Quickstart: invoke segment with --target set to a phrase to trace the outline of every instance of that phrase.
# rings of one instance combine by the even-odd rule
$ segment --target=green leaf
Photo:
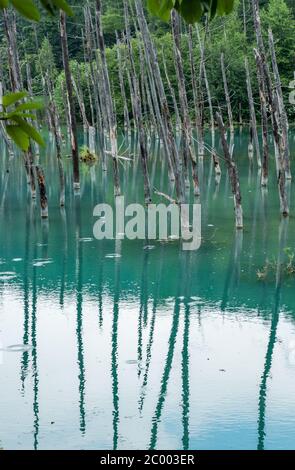
[[[220,15],[228,14],[233,10],[234,0],[147,0],[148,8],[153,15],[157,16],[166,21],[170,19],[171,10],[175,8],[184,19],[189,23],[199,22],[203,14],[208,13],[211,19],[215,17],[216,13]]]
[[[40,19],[40,13],[33,1],[34,0],[10,0],[10,1],[15,8],[20,14],[29,19],[35,21],[39,21]]]
[[[16,120],[13,118],[18,117],[20,117],[24,119],[30,119],[35,120],[36,118],[35,114],[29,113],[20,112],[12,111],[14,112],[6,113],[5,116],[5,120]]]
[[[229,14],[232,10],[234,5],[234,0],[218,0],[217,11],[219,15]]]
[[[26,151],[29,149],[29,144],[30,144],[29,140],[29,136],[19,127],[21,126],[13,125],[6,125],[6,130],[8,134],[11,138],[21,150]]]
[[[31,101],[27,102],[17,106],[14,111],[17,112],[22,111],[26,111],[43,109],[43,103],[40,101]]]
[[[67,15],[72,16],[73,16],[73,11],[69,5],[66,0],[52,0],[52,1],[55,5],[55,6],[61,10],[63,10]]]
[[[2,100],[2,104],[4,107],[8,107],[12,105],[18,101],[26,97],[27,96],[27,92],[19,92],[15,93],[10,93],[3,96]]]
[[[203,13],[203,9],[201,4],[199,0],[196,0],[192,2],[192,0],[181,0],[181,3],[179,0],[178,4],[177,8],[176,8],[187,23],[192,24],[196,22],[200,21],[201,18]]]
[[[38,131],[32,126],[26,122],[23,118],[16,116],[12,118],[26,134],[41,146],[45,146],[45,143],[42,137]]]
[[[43,6],[51,15],[55,14],[57,9],[63,10],[67,15],[72,16],[73,16],[73,12],[71,8],[66,0],[41,0],[41,2]]]
[[[163,20],[165,21],[169,21],[171,11],[175,5],[175,0],[148,0],[148,7],[150,11],[153,15],[157,16]]]
[[[0,0],[0,8],[3,9],[8,7],[8,0]]]
[[[214,16],[215,18],[217,12],[218,0],[212,0],[211,3],[210,15],[210,19],[214,19]]]

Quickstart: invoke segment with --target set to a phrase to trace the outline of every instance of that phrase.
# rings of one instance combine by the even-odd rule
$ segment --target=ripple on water
[[[115,253],[111,254],[108,254],[104,257],[108,259],[121,258],[121,254]]]
[[[80,237],[79,242],[89,243],[87,242],[91,242],[95,239],[88,237],[83,237],[85,238],[81,238]]]

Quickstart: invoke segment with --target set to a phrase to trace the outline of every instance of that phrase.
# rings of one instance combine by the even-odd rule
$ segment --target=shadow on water
[[[75,201],[76,223],[75,231],[76,235],[76,297],[77,319],[76,333],[78,353],[78,365],[79,373],[78,377],[79,381],[79,399],[80,421],[80,430],[82,434],[85,434],[86,428],[85,396],[85,369],[84,356],[83,333],[83,243],[81,243],[81,215],[80,198],[76,196]]]
[[[279,229],[279,245],[276,276],[276,283],[273,304],[273,309],[271,321],[270,331],[263,373],[261,379],[259,397],[259,407],[258,430],[258,443],[257,450],[264,450],[265,446],[265,436],[266,438],[265,428],[267,391],[267,383],[271,370],[274,350],[277,339],[277,332],[279,321],[281,298],[282,276],[282,260],[284,256],[284,249],[286,248],[286,244],[288,228],[288,219],[282,219]]]
[[[119,434],[118,430],[119,422],[119,391],[118,368],[118,331],[119,313],[120,291],[120,271],[121,243],[119,239],[116,243],[116,249],[115,254],[118,256],[115,260],[115,269],[114,276],[115,282],[114,286],[113,307],[112,341],[111,362],[112,387],[113,395],[113,449],[116,450],[118,449],[118,444]]]

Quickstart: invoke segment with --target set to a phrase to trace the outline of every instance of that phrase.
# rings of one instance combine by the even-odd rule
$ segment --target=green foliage
[[[205,13],[209,13],[210,17],[214,18],[216,14],[221,15],[228,14],[233,10],[234,0],[147,0],[148,7],[151,13],[165,21],[169,20],[172,9],[175,8],[188,24],[198,22]]]
[[[0,113],[0,120],[5,121],[6,125],[6,130],[8,134],[15,143],[21,150],[26,151],[29,149],[30,139],[32,139],[40,145],[44,145],[43,139],[33,126],[28,123],[26,119],[34,119],[35,115],[27,111],[35,111],[42,108],[42,103],[39,101],[27,100],[25,103],[20,101],[27,97],[27,92],[19,92],[17,93],[10,93],[3,96],[0,105],[1,112]]]
[[[0,9],[6,8],[11,4],[21,15],[27,19],[34,21],[40,21],[40,12],[33,0],[0,0]],[[71,8],[66,0],[40,0],[41,5],[46,9],[48,13],[53,14],[59,9],[65,11],[70,17],[73,13]]]
[[[256,274],[259,281],[263,281],[272,280],[277,274],[278,269],[281,271],[282,275],[289,276],[294,276],[295,272],[295,254],[294,250],[290,247],[286,247],[283,251],[286,259],[282,262],[279,265],[276,259],[271,260],[267,259],[262,269],[257,270]]]
[[[87,146],[83,146],[80,150],[80,160],[84,163],[90,165],[92,165],[98,161],[98,157],[95,153],[91,152],[89,148]]]

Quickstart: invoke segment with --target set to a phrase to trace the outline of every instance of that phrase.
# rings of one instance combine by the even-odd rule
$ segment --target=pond
[[[289,219],[281,220],[275,172],[272,166],[268,192],[261,189],[256,165],[250,166],[247,154],[247,134],[236,130],[235,155],[239,165],[245,222],[245,229],[236,233],[230,184],[223,161],[221,182],[216,184],[210,156],[206,156],[200,166],[202,217],[202,244],[198,251],[184,252],[179,241],[113,240],[96,241],[93,237],[93,208],[100,202],[113,203],[112,171],[103,174],[100,164],[90,168],[81,164],[81,197],[74,196],[71,183],[71,162],[67,158],[67,205],[63,212],[58,205],[59,190],[52,138],[48,138],[47,148],[41,158],[47,175],[50,217],[48,221],[40,221],[38,204],[30,199],[20,158],[13,159],[4,197],[7,157],[1,150],[0,211],[0,449],[294,449],[295,433],[295,276],[287,267],[294,249],[295,220],[293,203]],[[140,164],[122,162],[121,169],[122,186],[127,202],[143,201],[143,187]],[[160,148],[156,142],[150,156],[150,170],[153,187],[170,192],[166,166],[159,159]],[[289,199],[293,201],[294,183],[288,185]],[[294,151],[294,134],[290,137]]]

